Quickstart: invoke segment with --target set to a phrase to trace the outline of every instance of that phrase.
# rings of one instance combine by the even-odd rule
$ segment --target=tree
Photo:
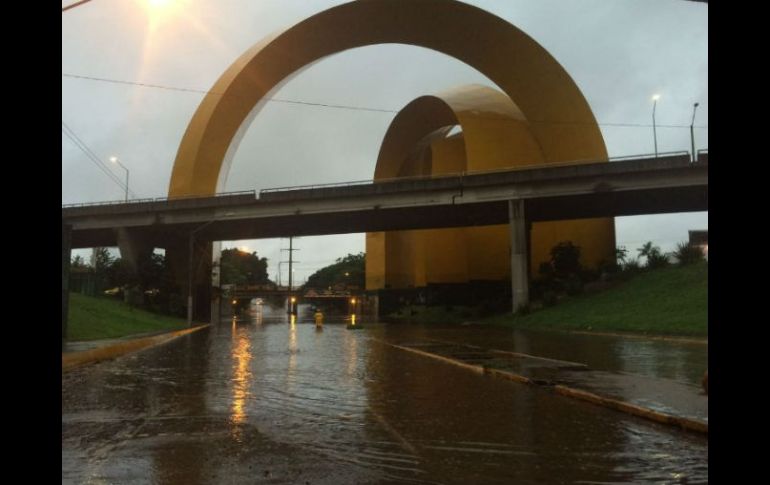
[[[648,240],[642,247],[638,249],[639,255],[646,258],[646,268],[653,269],[663,267],[668,265],[668,260],[665,255],[662,254],[658,246],[653,246],[652,242]]]
[[[72,259],[71,264],[71,268],[74,269],[79,269],[86,268],[87,266],[85,262],[81,256],[79,255],[75,255]]]
[[[108,249],[103,247],[94,248],[95,252],[95,268],[94,268],[97,273],[102,273],[106,272],[113,263],[115,259],[110,253]]]
[[[267,258],[259,258],[256,252],[249,253],[235,249],[226,249],[221,252],[220,266],[221,284],[252,285],[266,284],[270,282],[267,271]]]
[[[356,287],[361,289],[365,287],[365,252],[355,254],[349,254],[344,257],[337,259],[335,263],[320,269],[310,276],[304,286],[304,288],[311,288],[326,289],[330,287],[343,286],[347,288]]]

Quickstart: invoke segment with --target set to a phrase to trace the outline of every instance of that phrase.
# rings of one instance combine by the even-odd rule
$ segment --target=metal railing
[[[250,190],[248,191],[240,191],[224,192],[206,195],[189,195],[168,197],[131,199],[127,201],[121,200],[94,202],[62,204],[62,208],[80,207],[103,205],[120,205],[155,202],[167,202],[181,200],[194,199],[217,198],[229,197],[245,195],[251,195],[256,197],[256,190]]]
[[[266,194],[298,190],[306,190],[354,186],[395,182],[399,182],[440,179],[445,178],[497,173],[524,170],[583,165],[595,163],[606,163],[608,160],[583,159],[561,162],[531,164],[484,170],[454,172],[432,175],[418,175],[392,178],[363,180],[336,183],[301,185],[261,189],[260,194]],[[608,158],[609,162],[625,160],[646,159],[662,158],[676,156],[690,156],[688,151],[673,151],[671,152],[659,152],[656,158],[655,154],[644,154],[613,157]]]
[[[476,175],[525,170],[593,164],[630,160],[651,159],[678,156],[691,156],[689,151],[673,151],[671,152],[659,152],[656,157],[653,153],[610,157],[606,160],[585,159],[551,163],[539,163],[485,170],[455,172],[431,175],[419,175],[379,179],[373,179],[332,183],[289,186],[261,189],[258,196],[256,190],[224,192],[206,195],[193,195],[125,200],[63,204],[62,208],[82,207],[104,205],[121,205],[152,202],[167,202],[180,200],[214,198],[248,195],[253,195],[256,200],[263,194],[267,194],[301,190],[307,190],[357,186],[427,180],[435,180],[454,177],[464,177],[470,175]],[[699,157],[701,153],[708,154],[708,149],[702,149],[697,152]]]

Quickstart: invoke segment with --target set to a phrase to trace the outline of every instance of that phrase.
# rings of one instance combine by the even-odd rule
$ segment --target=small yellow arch
[[[375,179],[460,172],[470,172],[546,163],[540,145],[523,114],[512,100],[498,90],[480,85],[466,85],[429,96],[422,96],[407,104],[392,121],[382,142],[375,171]],[[502,280],[511,275],[508,263],[509,233],[506,225],[484,227],[367,233],[367,289],[421,287],[429,283],[457,283],[472,280]],[[592,265],[612,257],[614,248],[614,224],[612,218],[566,221],[533,224],[532,231],[532,271],[536,274],[540,263],[548,261],[550,249],[560,241],[569,240],[581,246],[583,263]],[[457,125],[463,130],[459,134],[446,138],[452,125]]]

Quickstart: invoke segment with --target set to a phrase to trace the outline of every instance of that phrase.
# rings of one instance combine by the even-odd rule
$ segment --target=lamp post
[[[129,175],[129,170],[119,161],[117,157],[113,156],[109,158],[112,163],[116,163],[126,171],[125,193],[125,200],[127,203],[128,199]]]
[[[656,127],[656,123],[655,116],[657,100],[660,98],[660,95],[656,94],[652,96],[653,104],[652,118],[653,124],[654,146],[655,154],[655,158],[657,158],[658,152],[657,146]]]
[[[691,124],[690,128],[691,136],[692,158],[692,162],[696,162],[696,156],[694,138],[694,124],[695,114],[696,110],[700,103],[696,102],[693,107],[693,111]]]

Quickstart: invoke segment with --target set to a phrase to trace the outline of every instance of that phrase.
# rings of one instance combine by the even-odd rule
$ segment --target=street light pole
[[[129,170],[119,161],[117,157],[113,156],[109,158],[111,162],[116,163],[126,171],[125,193],[125,199],[126,203],[128,201],[129,179]]]
[[[691,124],[690,128],[691,136],[692,158],[692,162],[696,162],[696,156],[694,138],[694,124],[695,114],[696,110],[700,103],[696,102],[693,107],[693,111]]]
[[[654,103],[653,104],[652,119],[653,123],[654,145],[655,155],[656,159],[658,155],[657,143],[656,130],[656,123],[655,116],[657,100],[660,98],[660,95],[656,94],[652,98]]]

